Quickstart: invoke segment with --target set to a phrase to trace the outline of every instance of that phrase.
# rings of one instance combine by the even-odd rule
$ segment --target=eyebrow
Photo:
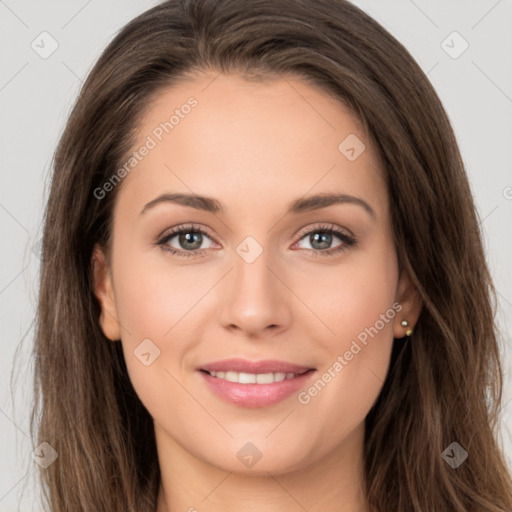
[[[305,212],[324,208],[336,204],[354,204],[362,207],[372,218],[376,219],[376,215],[375,211],[367,202],[360,198],[345,194],[341,194],[323,193],[297,199],[290,203],[286,213],[290,213],[297,214]],[[146,204],[140,213],[140,216],[157,205],[163,203],[173,203],[216,214],[224,212],[224,209],[219,201],[213,198],[193,194],[173,193],[164,193]]]

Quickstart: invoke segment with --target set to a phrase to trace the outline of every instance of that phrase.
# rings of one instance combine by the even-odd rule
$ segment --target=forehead
[[[377,201],[385,201],[384,182],[374,147],[359,121],[346,106],[319,88],[291,76],[255,81],[249,81],[236,74],[203,73],[161,91],[146,111],[138,127],[134,152],[145,145],[151,147],[128,174],[122,193],[137,201],[138,196],[150,200],[156,192],[177,191],[216,196],[227,205],[242,207],[262,197],[278,200],[284,196],[302,197],[309,192],[366,193]]]

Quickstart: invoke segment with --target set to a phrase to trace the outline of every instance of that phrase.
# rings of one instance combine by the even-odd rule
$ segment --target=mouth
[[[267,361],[255,362],[239,359],[232,359],[204,365],[197,370],[210,391],[228,403],[243,407],[256,408],[266,407],[281,402],[305,386],[317,369],[280,361]]]

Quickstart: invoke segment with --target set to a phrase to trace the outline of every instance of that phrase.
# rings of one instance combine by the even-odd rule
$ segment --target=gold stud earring
[[[409,326],[409,322],[407,320],[403,320],[402,319],[401,324],[403,327],[407,327]],[[412,326],[411,328],[406,331],[406,336],[410,336],[412,334],[413,330]]]

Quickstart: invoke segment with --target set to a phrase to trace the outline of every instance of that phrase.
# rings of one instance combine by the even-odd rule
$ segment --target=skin
[[[369,510],[362,491],[364,420],[380,392],[388,370],[393,339],[405,336],[404,318],[414,327],[421,307],[418,295],[406,274],[399,275],[387,194],[378,157],[359,123],[342,104],[315,87],[292,77],[250,83],[239,76],[208,72],[163,91],[140,122],[136,147],[140,147],[155,128],[193,95],[199,103],[126,177],[115,201],[111,267],[99,247],[94,252],[95,292],[102,306],[101,327],[110,340],[121,340],[129,375],[137,393],[154,420],[162,478],[157,511],[324,511],[360,512]],[[196,369],[202,364],[231,357],[284,360],[318,369],[306,389],[344,353],[361,332],[374,324],[397,301],[400,310],[307,405],[299,403],[296,392],[278,404],[253,410],[225,402],[210,391]],[[191,222],[208,231],[201,244],[202,256],[182,257],[171,254],[156,242],[170,228]],[[365,200],[375,212],[375,219],[359,204],[343,203],[297,214],[285,213],[291,200],[324,192],[345,193]],[[357,243],[332,256],[323,255],[307,233],[318,233],[318,224],[331,224],[355,236]],[[141,214],[145,205],[163,193],[193,193],[215,198],[223,205],[224,213],[212,213],[168,202],[158,204]],[[151,339],[161,354],[147,367],[132,353],[143,339]],[[337,147],[350,134],[355,134],[367,148],[352,162]],[[254,262],[248,264],[235,250],[250,235],[264,250]],[[262,457],[251,469],[242,464],[236,453],[249,441],[261,451]],[[167,244],[182,252],[191,251],[175,237]],[[346,244],[334,235],[328,249]]]

